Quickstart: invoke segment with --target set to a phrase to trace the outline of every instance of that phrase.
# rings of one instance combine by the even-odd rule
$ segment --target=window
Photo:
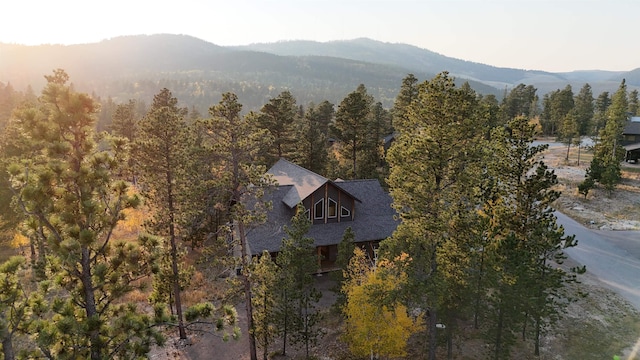
[[[328,218],[333,218],[337,217],[337,202],[330,198],[328,200]]]
[[[320,199],[319,201],[314,204],[314,219],[323,219],[324,217],[324,199]]]
[[[349,217],[350,215],[350,210],[348,208],[342,207],[341,208],[341,217]]]

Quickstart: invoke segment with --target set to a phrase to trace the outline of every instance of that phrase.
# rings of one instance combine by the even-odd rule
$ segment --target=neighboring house
[[[640,117],[632,117],[627,122],[623,131],[623,144],[625,145],[637,143],[640,143]]]
[[[623,133],[623,144],[626,150],[625,161],[637,161],[640,157],[640,117],[631,117],[629,121],[626,124]]]
[[[382,188],[378,180],[374,179],[364,180],[339,180],[333,181],[285,160],[281,158],[268,172],[278,184],[271,191],[267,191],[264,199],[272,202],[273,208],[268,212],[266,222],[250,230],[247,235],[251,255],[257,255],[266,250],[275,255],[279,251],[282,241],[287,235],[284,231],[284,226],[289,225],[299,203],[305,206],[307,217],[313,222],[306,236],[313,238],[318,253],[319,271],[327,271],[335,269],[335,263],[337,256],[337,244],[341,241],[346,228],[351,227],[355,236],[355,243],[367,251],[373,259],[376,255],[379,242],[392,235],[399,222],[395,219],[396,211],[391,207],[392,199]]]

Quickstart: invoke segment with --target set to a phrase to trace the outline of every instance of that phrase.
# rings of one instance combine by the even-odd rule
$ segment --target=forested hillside
[[[590,71],[558,74],[539,71],[501,68],[447,57],[427,50],[404,44],[390,44],[367,39],[323,43],[311,42],[284,42],[237,47],[222,47],[190,36],[162,34],[119,37],[92,44],[27,46],[12,44],[0,44],[0,81],[18,90],[25,90],[30,86],[36,93],[46,84],[42,74],[57,68],[65,69],[70,75],[76,88],[106,100],[110,97],[115,103],[134,99],[150,103],[153,95],[163,87],[171,88],[185,106],[203,112],[226,91],[233,91],[245,105],[244,110],[255,110],[268,99],[285,90],[291,91],[302,104],[327,100],[335,103],[360,84],[365,84],[369,90],[386,108],[390,107],[397,93],[396,84],[410,72],[420,79],[426,79],[446,70],[461,83],[467,80],[476,92],[502,97],[504,92],[521,83],[535,85],[542,94],[570,84],[576,88],[588,81],[596,92],[613,91],[625,73],[594,72]],[[626,80],[631,90],[640,84],[640,80],[631,72]]]

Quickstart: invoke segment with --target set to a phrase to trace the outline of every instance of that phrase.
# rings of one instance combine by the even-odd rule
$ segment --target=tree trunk
[[[238,220],[238,229],[240,240],[243,271],[243,281],[245,296],[245,303],[247,315],[247,322],[249,343],[250,357],[251,360],[257,360],[256,344],[253,332],[254,325],[253,322],[251,297],[251,286],[248,274],[249,262],[249,258],[243,220]]]
[[[436,335],[437,327],[437,303],[435,299],[433,299],[433,305],[429,310],[429,337],[430,335],[429,344],[429,360],[436,360],[437,340],[437,333]],[[431,256],[431,277],[437,276],[437,272],[438,268],[437,263],[437,252],[435,248],[433,248]],[[439,189],[440,180],[436,178],[436,183]]]
[[[567,149],[566,157],[566,161],[570,160],[569,159],[570,150],[571,142],[569,142]]]
[[[286,348],[288,332],[288,316],[289,312],[285,310],[284,314],[283,325],[283,342],[282,355],[286,357]],[[285,289],[284,298],[284,303],[287,304],[288,302],[288,294]]]
[[[353,158],[353,179],[358,179],[356,169],[357,164],[356,159],[357,155],[356,146],[356,141],[354,140],[353,146],[353,150],[352,154]]]
[[[187,339],[182,310],[181,299],[180,279],[179,275],[177,249],[173,224],[171,224],[170,227],[171,256],[172,262],[173,284],[173,290],[175,303],[176,313],[178,318],[178,322],[179,338],[182,340]]]
[[[580,162],[581,148],[581,144],[578,145],[578,150],[577,165],[580,166]]]
[[[452,332],[451,326],[447,326],[447,359],[452,360],[453,358],[453,330]],[[447,324],[450,325],[452,324]]]
[[[474,328],[477,329],[479,328],[478,317],[479,319],[481,293],[482,289],[482,277],[483,271],[484,255],[484,251],[482,251],[480,259],[480,265],[478,274],[477,285],[477,289],[475,302],[474,321]]]
[[[437,316],[435,307],[431,307],[429,311],[429,360],[436,360],[437,340],[437,335],[436,333],[437,329],[436,324],[437,326]]]
[[[540,327],[541,327],[540,323],[540,319],[538,316],[536,319],[536,324],[534,348],[534,353],[535,357],[540,355]]]
[[[496,331],[495,348],[495,352],[494,359],[497,360],[500,358],[500,354],[502,345],[502,332],[503,328],[504,312],[502,306],[502,304],[500,304],[499,313]]]
[[[179,338],[183,340],[187,339],[186,332],[184,324],[181,301],[180,276],[179,278],[178,260],[175,229],[175,213],[172,181],[173,181],[171,172],[169,170],[166,175],[167,179],[167,192],[169,223],[169,234],[171,249],[171,253],[173,280],[173,291],[177,317],[178,317],[178,322]]]
[[[0,337],[2,337],[2,351],[4,356],[4,360],[15,360],[15,355],[13,347],[12,339],[12,335],[7,327],[3,326],[3,327],[0,331]],[[4,320],[3,322],[5,325],[6,323]]]
[[[81,248],[81,280],[84,290],[85,313],[88,321],[93,322],[98,316],[95,299],[94,286],[93,286],[91,270],[91,261],[89,249],[86,247]],[[103,347],[100,338],[100,329],[94,325],[93,326],[97,328],[89,328],[90,350],[90,355],[92,360],[98,360],[102,359],[101,351]]]

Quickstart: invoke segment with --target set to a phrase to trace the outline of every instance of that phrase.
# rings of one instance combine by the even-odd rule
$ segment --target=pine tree
[[[625,125],[628,119],[627,112],[628,106],[626,86],[624,79],[618,89],[612,98],[611,104],[606,111],[606,122],[605,127],[599,132],[599,141],[595,146],[593,159],[587,173],[585,181],[579,185],[579,190],[586,197],[591,186],[597,182],[603,185],[610,195],[621,180],[621,163],[625,155],[624,147],[622,145],[622,136]]]
[[[28,333],[28,316],[31,312],[28,294],[21,280],[26,275],[24,269],[25,259],[19,256],[15,256],[0,265],[0,339],[2,347],[3,359],[8,360],[14,360],[16,357],[16,352],[14,348],[14,335]]]
[[[147,115],[139,122],[138,139],[134,147],[135,162],[140,174],[145,196],[154,210],[153,219],[145,225],[153,234],[167,237],[170,245],[169,250],[172,273],[171,281],[172,287],[172,298],[175,306],[180,340],[187,338],[184,322],[178,259],[178,243],[181,227],[184,221],[185,199],[189,188],[187,166],[189,161],[187,149],[191,141],[185,121],[186,109],[177,107],[178,100],[165,88],[154,96],[154,101]]]
[[[635,89],[631,91],[630,91],[628,95],[628,111],[631,116],[640,116],[640,103],[639,98],[638,91],[639,90]]]
[[[275,98],[269,100],[269,102],[262,107],[257,118],[257,123],[260,128],[266,130],[272,135],[273,141],[265,156],[265,165],[269,166],[273,164],[280,158],[291,158],[293,150],[292,146],[294,143],[294,126],[297,116],[297,109],[296,100],[289,91],[284,91]]]
[[[574,112],[576,116],[578,131],[578,139],[577,143],[578,149],[578,157],[577,164],[580,165],[580,161],[582,138],[590,134],[594,120],[594,99],[591,87],[587,82],[581,89],[579,93],[575,98],[574,104],[575,102]]]
[[[386,156],[392,169],[388,181],[396,209],[402,220],[391,239],[383,241],[386,258],[394,258],[403,253],[411,254],[412,260],[407,270],[407,292],[415,295],[412,301],[429,313],[429,358],[434,360],[436,351],[436,325],[443,307],[441,294],[445,291],[446,279],[440,267],[449,262],[454,262],[458,252],[447,253],[444,249],[463,249],[463,244],[468,243],[469,231],[457,230],[461,215],[475,208],[473,197],[474,183],[479,177],[478,166],[481,146],[485,133],[483,116],[474,93],[464,89],[458,89],[447,73],[443,73],[420,85],[418,98],[411,104],[407,119],[395,123],[399,135]]]
[[[569,113],[565,115],[559,127],[558,132],[557,140],[559,140],[563,143],[567,145],[567,150],[565,159],[568,163],[569,159],[570,149],[571,145],[575,144],[577,139],[579,145],[580,138],[579,133],[579,125],[577,116],[574,111],[570,111]]]
[[[509,349],[515,340],[515,332],[519,327],[525,335],[528,322],[533,322],[536,356],[539,351],[539,341],[542,331],[556,319],[566,300],[561,293],[565,285],[576,278],[551,262],[561,262],[565,257],[562,249],[576,245],[573,236],[564,236],[564,229],[557,225],[552,204],[561,195],[552,188],[557,184],[557,176],[536,158],[547,146],[532,146],[534,130],[525,117],[518,117],[508,123],[508,129],[495,128],[492,138],[492,152],[494,156],[489,162],[489,176],[496,179],[496,188],[492,200],[485,203],[482,211],[490,217],[489,241],[484,248],[493,270],[491,292],[489,299],[492,311],[489,320],[495,359],[509,358]]]
[[[611,104],[611,99],[607,91],[601,93],[595,101],[594,112],[594,124],[592,131],[589,133],[594,136],[598,136],[601,129],[604,128],[606,121],[606,114],[608,109]]]
[[[263,360],[268,360],[268,348],[273,342],[277,333],[277,329],[275,323],[275,309],[276,303],[277,281],[279,274],[279,270],[276,264],[272,261],[271,255],[265,250],[255,265],[252,270],[253,284],[254,288],[253,293],[253,310],[254,334],[256,341],[263,350]]]
[[[360,170],[359,165],[361,161],[359,157],[363,150],[367,150],[368,131],[370,127],[370,99],[364,90],[356,90],[345,97],[341,102],[336,113],[335,120],[330,130],[340,144],[340,154],[349,164],[349,170],[348,177],[354,179],[359,178]]]
[[[500,117],[503,124],[518,116],[522,116],[532,117],[536,115],[535,112],[538,102],[538,96],[536,95],[537,89],[531,85],[526,85],[521,83],[511,90],[504,99],[501,105],[501,113]]]
[[[294,144],[295,150],[291,157],[291,161],[312,171],[321,174],[325,173],[325,170],[328,159],[327,145],[328,141],[326,134],[322,130],[322,115],[312,102],[302,116],[296,118],[295,128],[296,140]]]
[[[278,284],[280,291],[277,310],[278,327],[283,343],[282,354],[286,356],[286,347],[289,340],[296,344],[304,344],[308,353],[308,346],[315,341],[320,334],[316,327],[319,317],[318,311],[313,305],[319,301],[321,294],[314,288],[315,282],[313,275],[317,270],[319,265],[315,252],[314,240],[306,236],[312,222],[306,217],[303,205],[299,205],[289,227],[285,227],[286,238],[282,239],[282,245],[275,261],[280,268],[280,278]]]
[[[224,209],[231,232],[240,248],[242,273],[242,279],[247,314],[250,355],[252,360],[257,359],[253,320],[252,291],[250,272],[250,255],[246,235],[246,227],[264,221],[266,204],[261,200],[265,187],[271,185],[273,181],[263,176],[266,171],[265,166],[255,165],[260,151],[271,138],[268,132],[255,126],[255,114],[241,115],[242,104],[239,103],[236,95],[232,93],[223,93],[220,103],[209,108],[210,118],[201,120],[198,124],[204,137],[203,144],[212,154],[211,172],[215,175],[216,188],[224,192],[225,202],[218,204]]]
[[[591,126],[593,122],[594,110],[594,100],[592,90],[590,85],[586,83],[575,97],[574,104],[575,113],[577,117],[578,129],[578,133],[582,136],[588,135]]]
[[[59,358],[127,358],[145,356],[154,342],[162,343],[162,337],[152,326],[154,320],[132,304],[123,303],[124,296],[137,288],[138,281],[149,274],[155,258],[154,243],[142,240],[139,244],[132,242],[116,242],[113,238],[113,230],[119,220],[123,219],[123,210],[135,206],[138,202],[137,198],[128,195],[127,186],[123,181],[113,181],[119,165],[107,151],[99,151],[95,146],[93,130],[97,105],[88,95],[76,92],[67,84],[68,76],[63,70],[56,70],[53,75],[46,76],[47,82],[40,99],[40,106],[27,108],[17,114],[22,135],[38,143],[43,150],[38,156],[24,158],[10,166],[11,180],[17,195],[16,200],[29,222],[36,225],[40,242],[46,246],[48,254],[44,271],[58,288],[51,289],[60,295],[46,298],[41,302],[48,315],[31,324],[37,345],[44,356]]]
[[[557,132],[566,116],[574,107],[574,101],[572,89],[570,85],[567,85],[563,90],[558,89],[544,96],[543,103],[544,109],[542,114],[543,120],[543,130],[545,134],[552,136],[556,136]]]

